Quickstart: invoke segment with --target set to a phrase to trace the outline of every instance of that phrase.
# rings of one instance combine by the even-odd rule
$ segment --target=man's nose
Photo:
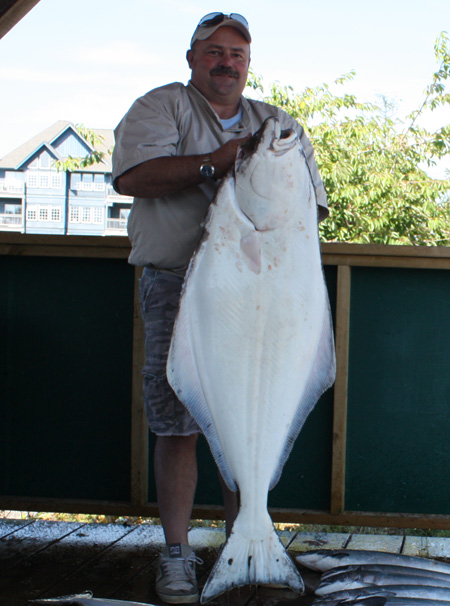
[[[232,61],[231,53],[223,52],[221,57],[220,64],[226,66],[230,66]]]

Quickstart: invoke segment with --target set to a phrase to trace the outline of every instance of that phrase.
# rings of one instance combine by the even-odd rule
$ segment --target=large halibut
[[[335,356],[331,316],[321,261],[315,193],[302,145],[294,131],[281,131],[278,119],[270,117],[238,155],[234,171],[224,179],[210,208],[204,235],[186,276],[170,349],[167,370],[170,384],[201,427],[225,482],[233,490],[240,490],[240,508],[230,536],[204,587],[201,600],[205,602],[232,587],[250,584],[284,584],[299,592],[305,590],[301,576],[277,536],[267,509],[268,492],[277,482],[300,429],[322,393],[332,385],[335,375]]]

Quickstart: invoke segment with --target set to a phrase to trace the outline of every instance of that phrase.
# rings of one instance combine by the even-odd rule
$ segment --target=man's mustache
[[[220,67],[214,68],[210,71],[210,75],[213,76],[217,76],[215,75],[221,76],[223,75],[231,77],[238,79],[239,75],[237,71],[234,70],[230,67],[222,66]]]

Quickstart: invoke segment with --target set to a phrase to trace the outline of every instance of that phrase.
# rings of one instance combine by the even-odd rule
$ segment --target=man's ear
[[[189,68],[192,69],[193,53],[192,49],[189,49],[186,54],[186,58],[189,65]]]

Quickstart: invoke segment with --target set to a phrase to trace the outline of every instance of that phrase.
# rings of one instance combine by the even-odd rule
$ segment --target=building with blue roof
[[[82,135],[87,131],[67,121],[59,121],[5,156],[0,161],[0,230],[34,234],[87,235],[126,235],[126,225],[133,198],[117,194],[112,187],[111,151],[113,144],[113,131],[105,129],[90,129],[95,143],[91,142],[92,138]],[[88,157],[95,153],[99,154],[99,160],[85,166],[79,159]]]

